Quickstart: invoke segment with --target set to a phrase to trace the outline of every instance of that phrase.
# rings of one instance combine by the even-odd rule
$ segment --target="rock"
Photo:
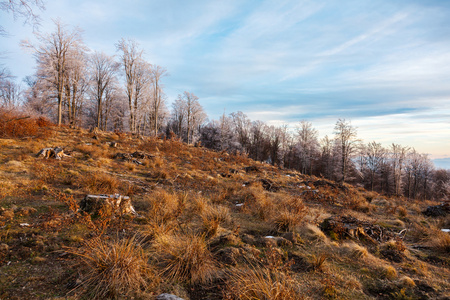
[[[450,203],[448,202],[435,206],[430,206],[422,213],[427,216],[434,217],[447,216],[450,212]]]
[[[112,195],[86,195],[84,199],[80,203],[80,210],[90,213],[98,214],[101,209],[106,209],[106,211],[112,214],[136,214],[134,207],[131,204],[131,200],[128,196],[124,196],[117,194]]]
[[[172,294],[164,293],[159,295],[155,298],[158,300],[184,300],[184,299]]]
[[[276,246],[281,247],[286,247],[284,246],[290,247],[293,245],[290,241],[282,237],[274,236],[265,236],[263,240],[262,239],[262,244],[266,246],[267,247],[271,246],[276,247]]]

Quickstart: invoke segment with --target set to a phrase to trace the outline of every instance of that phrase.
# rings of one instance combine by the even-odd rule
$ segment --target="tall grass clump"
[[[116,178],[107,174],[99,172],[96,173],[92,172],[79,177],[78,187],[85,189],[89,193],[93,193],[106,194],[115,193],[119,192],[120,185],[120,181]]]
[[[130,297],[142,290],[155,288],[159,282],[158,278],[147,263],[148,257],[134,237],[125,239],[112,241],[97,238],[87,241],[82,249],[77,249],[71,252],[80,257],[86,267],[87,272],[82,285],[88,297],[98,299],[126,297]]]
[[[230,271],[224,296],[225,299],[253,300],[258,299],[283,300],[296,300],[304,298],[297,287],[298,283],[293,280],[288,274],[278,270],[271,270],[262,266],[261,268],[252,268],[246,269],[236,268]]]
[[[277,214],[274,215],[271,221],[277,231],[293,231],[297,226],[301,224],[307,212],[306,206],[303,203],[301,199],[292,197],[288,197],[287,199],[283,199],[278,206],[279,210]]]
[[[154,242],[153,247],[157,263],[161,269],[161,274],[170,280],[192,283],[205,283],[211,281],[218,270],[217,264],[207,246],[204,236],[190,235],[163,235],[157,236]]]

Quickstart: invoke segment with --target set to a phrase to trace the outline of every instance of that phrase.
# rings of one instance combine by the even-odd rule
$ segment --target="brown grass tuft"
[[[170,280],[194,283],[205,283],[211,281],[218,270],[217,265],[211,253],[207,248],[207,244],[203,236],[193,235],[161,235],[156,237],[153,247],[158,264],[162,270],[162,274]]]
[[[80,257],[86,266],[87,273],[82,285],[89,297],[99,299],[123,297],[130,297],[142,289],[151,289],[156,287],[160,281],[147,263],[148,258],[136,239],[132,238],[115,241],[106,241],[99,238],[95,238],[86,242],[82,249],[76,249],[71,252]]]
[[[101,172],[92,172],[79,177],[78,187],[85,189],[87,193],[108,194],[115,193],[119,192],[120,182],[117,178]]]
[[[283,300],[293,300],[302,299],[303,296],[297,287],[298,284],[287,274],[281,271],[267,269],[269,268],[261,268],[241,269],[237,268],[230,270],[227,285],[227,289],[224,293],[224,299],[236,299],[249,300],[260,299]]]

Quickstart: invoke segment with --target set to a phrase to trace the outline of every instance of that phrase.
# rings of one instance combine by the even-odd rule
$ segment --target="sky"
[[[196,94],[211,120],[217,119],[224,113],[242,111],[252,120],[261,120],[272,125],[286,124],[293,130],[301,120],[309,120],[322,136],[333,136],[334,125],[339,118],[348,120],[357,128],[358,136],[366,142],[375,141],[387,146],[393,142],[414,148],[419,152],[429,154],[438,166],[450,168],[450,0],[341,0],[279,0],[275,1],[233,0],[212,1],[206,0],[131,0],[127,1],[97,0],[54,0],[46,2],[46,11],[40,12],[41,22],[40,33],[51,33],[55,28],[52,20],[59,18],[70,29],[76,26],[82,29],[85,43],[92,51],[102,51],[111,55],[117,55],[115,45],[120,38],[134,38],[145,52],[145,58],[151,63],[165,67],[170,75],[163,80],[169,103],[186,90]],[[0,39],[0,50],[6,51],[2,60],[19,79],[34,73],[35,63],[31,54],[20,48],[20,41],[25,39],[34,40],[32,27],[0,11],[0,22],[10,35]]]

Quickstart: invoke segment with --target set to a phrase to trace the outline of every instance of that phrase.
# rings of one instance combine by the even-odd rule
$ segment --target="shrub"
[[[36,136],[40,127],[47,127],[51,125],[51,122],[46,119],[41,117],[36,119],[19,112],[15,111],[10,111],[0,108],[0,137],[19,137]]]
[[[95,238],[87,242],[82,249],[77,249],[70,251],[81,258],[87,269],[87,273],[82,285],[90,297],[101,299],[131,296],[143,288],[148,289],[154,288],[159,282],[158,278],[147,263],[148,258],[136,239],[132,238],[124,239],[116,241],[107,241],[99,238]]]

